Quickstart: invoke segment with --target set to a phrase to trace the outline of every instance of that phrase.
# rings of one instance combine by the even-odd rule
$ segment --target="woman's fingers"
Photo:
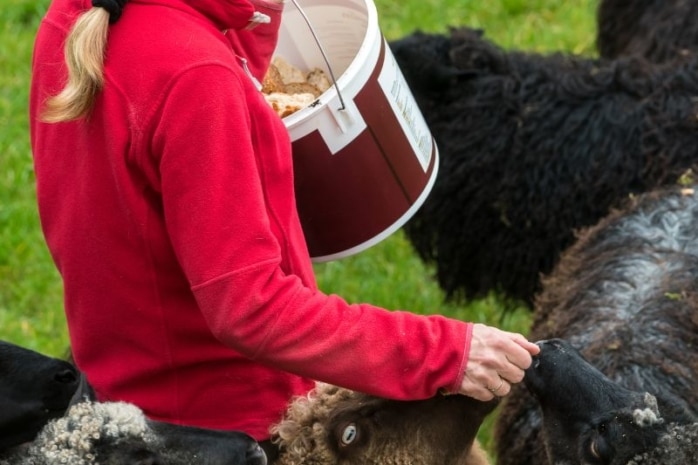
[[[466,369],[459,393],[472,397],[481,401],[488,401],[493,399],[496,395],[490,390],[486,386],[480,379],[473,379]]]
[[[524,351],[518,350],[514,350],[519,356],[518,360],[510,360],[518,365],[520,368],[525,369],[529,367],[531,363],[531,356],[536,355],[540,352],[540,348],[538,345],[527,340],[523,335],[515,333],[507,333],[515,344]]]
[[[504,379],[500,377],[497,384],[487,388],[494,396],[501,397],[506,396],[511,390],[511,384]]]
[[[468,395],[482,401],[487,401],[497,397],[502,397],[508,395],[511,390],[511,383],[505,379],[499,376],[494,377],[485,375],[484,371],[480,370],[479,374],[472,373],[466,370],[461,387],[460,393]]]
[[[489,400],[496,396],[501,397],[506,396],[511,390],[511,385],[521,382],[525,374],[524,370],[529,367],[532,361],[532,355],[537,354],[540,350],[538,346],[526,340],[522,335],[499,330],[499,329],[480,324],[474,325],[469,357],[460,392],[481,400]]]
[[[498,372],[499,376],[510,383],[516,384],[520,382],[524,379],[525,371],[517,366],[513,364],[509,364],[506,368]]]

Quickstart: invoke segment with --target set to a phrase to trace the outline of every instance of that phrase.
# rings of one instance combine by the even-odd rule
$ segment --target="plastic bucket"
[[[424,202],[435,180],[438,167],[438,149],[384,37],[380,31],[375,5],[369,0],[297,0],[300,4],[288,3],[283,17],[276,54],[303,71],[318,67],[336,79],[335,85],[321,95],[314,104],[284,118],[292,143],[297,208],[313,262],[321,262],[346,257],[364,250],[386,238],[402,226]]]

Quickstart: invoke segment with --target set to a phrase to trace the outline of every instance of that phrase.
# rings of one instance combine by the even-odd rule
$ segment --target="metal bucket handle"
[[[337,93],[341,105],[338,110],[345,110],[346,106],[331,66],[329,60],[321,43],[309,19],[296,0],[291,0],[298,10],[309,29],[317,45],[325,63],[329,71],[330,76]]]

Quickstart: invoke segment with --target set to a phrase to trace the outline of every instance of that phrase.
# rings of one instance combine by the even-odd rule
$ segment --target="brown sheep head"
[[[477,442],[476,435],[484,419],[496,406],[496,401],[486,403],[461,395],[439,396],[419,401],[398,401],[379,398],[323,383],[319,383],[313,392],[292,402],[284,419],[272,428],[273,441],[280,445],[280,456],[274,465],[485,465],[489,463],[488,458]]]

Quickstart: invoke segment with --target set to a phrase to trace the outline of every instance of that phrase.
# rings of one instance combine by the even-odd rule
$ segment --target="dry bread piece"
[[[324,71],[318,68],[313,68],[307,75],[307,82],[315,87],[323,93],[331,87],[331,83]]]
[[[279,56],[275,56],[272,61],[262,83],[262,91],[266,100],[281,118],[285,117],[311,104],[324,92],[331,87],[330,81],[321,69],[315,68],[306,74]]]
[[[279,116],[283,118],[311,104],[317,98],[313,93],[305,93],[289,94],[276,92],[269,94],[265,94],[265,100],[269,103]]]
[[[323,92],[315,86],[307,82],[292,82],[285,86],[284,92],[288,94],[303,94],[308,93],[313,94],[317,99]]]
[[[285,85],[282,78],[281,74],[276,66],[272,64],[269,68],[263,79],[262,83],[262,87],[261,91],[265,94],[270,94],[276,92],[285,92]]]
[[[289,63],[283,58],[279,56],[275,56],[272,60],[272,64],[276,67],[279,72],[284,83],[287,84],[294,82],[307,82],[305,74],[299,69],[293,65]]]

